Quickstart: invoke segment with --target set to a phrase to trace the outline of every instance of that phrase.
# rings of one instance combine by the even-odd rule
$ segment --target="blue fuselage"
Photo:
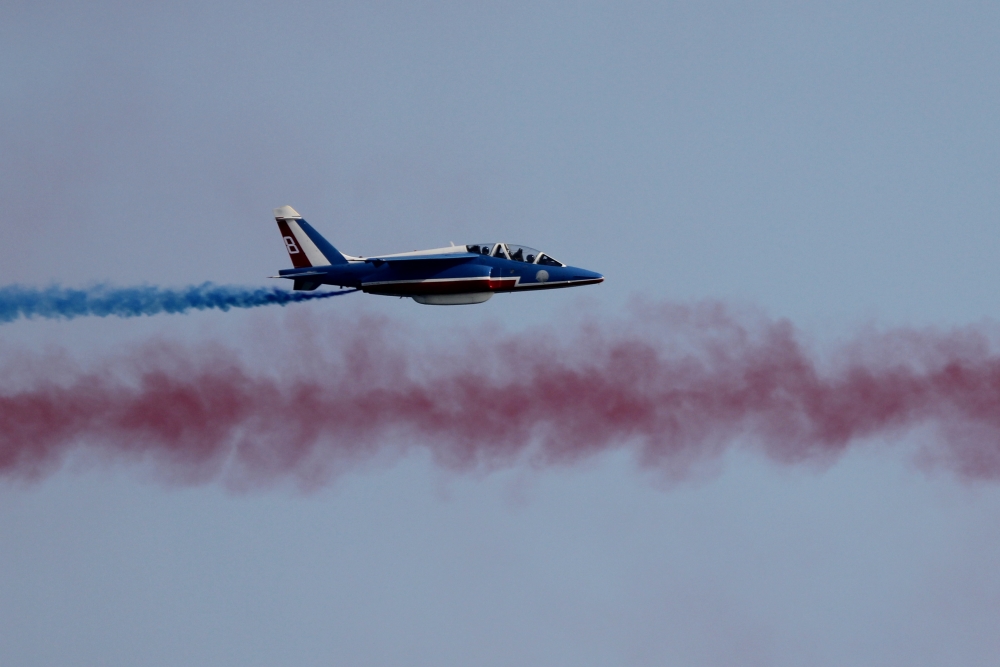
[[[537,264],[500,257],[467,252],[446,254],[394,256],[353,260],[343,264],[283,270],[278,273],[281,277],[295,279],[295,289],[314,289],[320,285],[333,285],[360,289],[367,293],[396,296],[435,295],[509,292],[559,288],[599,283],[604,280],[601,274],[570,266]]]

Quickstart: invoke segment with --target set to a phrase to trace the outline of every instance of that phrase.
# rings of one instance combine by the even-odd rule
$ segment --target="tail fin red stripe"
[[[277,223],[293,265],[296,268],[307,268],[312,266],[301,244],[284,219],[277,219]]]

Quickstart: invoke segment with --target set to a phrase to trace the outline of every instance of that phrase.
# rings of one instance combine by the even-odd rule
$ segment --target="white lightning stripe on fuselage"
[[[311,265],[315,267],[329,265],[330,262],[323,254],[298,224],[297,220],[293,219],[285,219],[288,225],[301,249],[305,254]]]
[[[519,280],[519,277],[507,277],[500,279],[487,276],[472,276],[470,277],[421,279],[407,280],[401,280],[370,282],[362,283],[366,286],[400,284],[419,283],[429,283],[467,281],[476,281]]]
[[[589,282],[593,279],[583,279],[581,280],[547,281],[545,282],[523,283],[524,284],[519,283],[515,286],[521,289],[528,290],[532,289],[564,285],[571,285],[583,282]]]

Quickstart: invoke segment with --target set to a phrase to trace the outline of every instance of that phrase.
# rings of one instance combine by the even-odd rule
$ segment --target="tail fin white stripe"
[[[322,266],[329,265],[330,262],[302,229],[298,224],[297,220],[293,219],[285,219],[294,236],[296,241],[301,249],[305,254],[312,266]]]

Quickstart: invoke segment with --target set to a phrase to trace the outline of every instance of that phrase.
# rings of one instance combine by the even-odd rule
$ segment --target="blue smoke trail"
[[[182,313],[189,310],[249,308],[271,305],[285,305],[290,303],[341,296],[358,290],[313,293],[289,291],[278,288],[253,288],[205,284],[177,289],[167,289],[150,286],[118,288],[100,286],[84,289],[73,289],[54,286],[40,289],[14,285],[0,288],[0,323],[8,323],[20,317],[64,318],[68,319],[89,315],[103,317],[109,316],[132,317],[162,313]]]

